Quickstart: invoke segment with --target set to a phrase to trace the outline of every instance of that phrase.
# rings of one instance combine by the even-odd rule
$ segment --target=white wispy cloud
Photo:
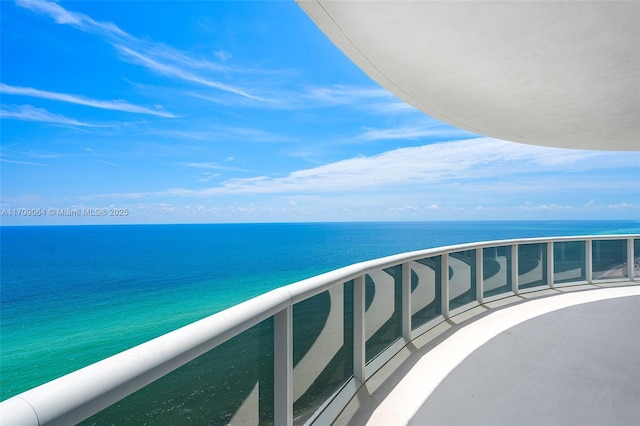
[[[263,88],[264,94],[262,104],[252,105],[259,108],[290,109],[300,110],[333,107],[346,107],[371,111],[375,113],[397,113],[401,111],[397,104],[397,99],[387,91],[374,85],[331,85],[329,86],[307,86],[296,89],[285,89],[277,88],[273,89]],[[204,95],[192,94],[197,97],[214,102],[220,102],[219,98],[209,97]]]
[[[213,60],[187,54],[168,45],[132,35],[110,22],[99,22],[84,14],[68,10],[58,3],[44,0],[18,0],[17,5],[48,17],[62,25],[68,25],[86,33],[97,36],[114,47],[122,60],[141,66],[155,73],[195,85],[199,89],[189,91],[188,95],[216,103],[266,109],[300,109],[336,106],[365,109],[373,113],[386,115],[413,112],[413,108],[400,101],[387,91],[375,85],[360,86],[342,85],[320,86],[307,86],[291,90],[291,70],[276,70],[259,67],[240,67],[231,65],[231,52],[219,50],[210,53]]]
[[[393,96],[387,91],[381,88],[373,86],[359,86],[337,85],[326,87],[309,87],[306,92],[306,98],[317,102],[329,104],[341,104],[348,105],[354,103],[359,103],[364,100],[369,100],[382,98],[392,100]]]
[[[575,215],[583,214],[586,212],[590,212],[618,210],[625,210],[629,211],[640,210],[640,204],[627,203],[609,204],[607,205],[590,202],[583,205],[575,204],[553,203],[543,203],[535,204],[531,202],[527,202],[519,205],[481,206],[476,206],[474,210],[486,212],[490,216],[499,217],[500,214],[504,215],[515,214],[524,212],[531,213],[541,212],[545,213],[550,212],[563,212]]]
[[[451,136],[466,137],[472,136],[474,133],[448,126],[444,126],[439,123],[438,125],[426,126],[420,126],[404,127],[388,129],[380,129],[368,130],[355,137],[358,139],[367,141],[372,140],[390,140],[394,139],[399,140],[427,138]]]
[[[416,113],[417,111],[414,107],[406,103],[397,100],[393,100],[395,101],[368,103],[366,108],[373,113],[379,115],[387,116],[392,115],[412,113]]]
[[[243,89],[206,78],[172,64],[160,62],[160,61],[126,46],[118,45],[113,46],[123,55],[133,60],[133,62],[140,64],[153,71],[161,74],[209,87],[232,93],[256,101],[263,101],[263,99],[250,94]]]
[[[31,149],[26,151],[20,150],[16,150],[13,146],[5,147],[3,145],[0,161],[5,163],[35,166],[46,166],[51,164],[46,160],[53,160],[65,157],[67,156],[65,154],[52,152],[38,151]],[[41,161],[47,161],[46,163],[40,162]]]
[[[204,172],[198,179],[199,182],[207,182],[211,181],[211,180],[221,176],[221,174],[220,173],[210,172]]]
[[[235,94],[253,100],[260,100],[260,98],[239,87],[223,83],[197,73],[201,71],[210,71],[214,72],[229,71],[230,68],[210,61],[192,57],[161,43],[141,39],[126,32],[113,23],[109,22],[99,22],[84,14],[67,10],[58,3],[42,0],[17,0],[16,5],[47,16],[62,25],[69,25],[86,33],[98,36],[115,47],[124,59],[161,74],[181,80]]]
[[[135,105],[123,100],[113,100],[107,101],[91,99],[83,96],[78,95],[53,92],[27,87],[12,86],[0,82],[0,92],[6,94],[32,97],[52,100],[87,106],[102,109],[151,115],[168,118],[173,118],[178,117],[171,113],[163,111],[159,109],[151,109],[143,106]]]
[[[275,110],[302,110],[337,107],[346,107],[385,116],[411,113],[415,113],[416,110],[400,102],[389,92],[374,85],[363,85],[355,86],[341,85],[292,87],[291,79],[273,81],[263,79],[256,86],[261,94],[253,96],[260,102],[243,102],[239,100],[233,104],[253,108]],[[190,91],[185,94],[193,97],[217,104],[230,104],[231,100],[216,93],[209,93],[205,91]],[[287,87],[282,87],[282,82]]]
[[[67,25],[71,25],[86,32],[106,36],[116,36],[125,38],[129,38],[130,36],[112,23],[103,23],[96,21],[84,14],[75,12],[68,11],[56,2],[37,0],[16,0],[16,5],[50,17],[58,24]]]
[[[226,171],[247,172],[250,171],[245,169],[234,167],[221,165],[216,162],[191,162],[183,164],[188,167],[210,169]]]
[[[30,150],[23,154],[31,158],[47,159],[60,158],[64,157],[65,155],[60,153],[44,152],[37,151],[33,150]]]
[[[638,156],[622,155],[617,153],[565,150],[518,144],[489,138],[480,138],[469,140],[432,144],[423,146],[397,149],[373,156],[352,158],[308,169],[294,171],[283,177],[259,176],[230,179],[215,187],[201,189],[173,188],[169,190],[135,194],[139,197],[170,196],[203,197],[219,195],[260,194],[346,193],[398,188],[411,188],[447,184],[449,190],[456,192],[456,186],[467,184],[476,191],[478,183],[495,192],[497,187],[502,191],[518,191],[522,189],[522,184],[515,184],[509,189],[509,179],[517,179],[528,174],[549,173],[553,171],[596,170],[611,167],[636,167]],[[526,184],[544,190],[543,184],[531,178]]]
[[[640,210],[640,204],[626,203],[622,202],[624,203],[610,204],[606,207],[612,209],[627,209]]]
[[[55,124],[62,125],[82,127],[110,127],[108,126],[89,123],[66,117],[60,114],[55,114],[44,109],[35,107],[30,105],[22,105],[18,106],[3,106],[0,110],[0,118],[5,119],[12,119],[26,121],[31,121]]]
[[[31,162],[18,160],[13,160],[2,157],[0,157],[0,162],[8,163],[13,164],[27,165],[36,166],[44,166],[44,164],[40,163]]]
[[[97,159],[93,159],[93,161],[98,163],[106,165],[112,167],[122,169],[123,167],[117,164],[103,160]]]
[[[210,126],[197,130],[170,130],[156,129],[149,133],[166,138],[173,138],[197,140],[202,141],[231,140],[250,141],[254,143],[262,142],[266,143],[279,142],[288,142],[297,141],[297,139],[288,136],[248,127],[239,127]]]
[[[215,50],[217,51],[213,51],[214,56],[223,61],[226,61],[232,58],[232,54],[226,51],[222,50]]]

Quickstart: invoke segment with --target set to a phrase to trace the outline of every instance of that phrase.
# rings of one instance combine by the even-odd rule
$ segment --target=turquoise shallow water
[[[640,233],[640,221],[588,222],[461,222],[191,225],[1,227],[1,355],[0,386],[3,399],[267,291],[308,277],[356,262],[407,251],[467,242],[539,236]]]

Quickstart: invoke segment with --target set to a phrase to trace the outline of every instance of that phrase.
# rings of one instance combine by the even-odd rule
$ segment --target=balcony
[[[411,252],[351,265],[267,293],[4,401],[0,404],[2,424],[15,425],[126,423],[205,424],[411,424],[426,416],[444,421],[464,411],[456,408],[476,400],[474,416],[488,415],[481,405],[496,406],[487,421],[497,424],[522,411],[521,405],[545,404],[544,414],[563,421],[571,411],[549,391],[579,392],[588,411],[605,412],[596,402],[597,390],[608,385],[609,395],[625,394],[618,380],[638,373],[633,364],[640,350],[637,339],[624,339],[637,331],[638,312],[640,235],[604,236],[540,238],[475,243]],[[592,376],[583,361],[587,347],[593,350],[586,355],[618,354],[609,364],[599,366],[604,375]],[[587,328],[575,322],[558,329],[551,327],[564,313],[586,317]],[[563,333],[574,336],[565,343],[555,341],[553,363],[543,356],[549,345],[542,337],[554,338]],[[577,379],[578,389],[558,382],[568,367]],[[510,387],[509,397],[496,404],[490,391]],[[540,371],[534,376],[537,392],[522,386],[531,371]],[[521,346],[509,347],[504,333],[516,333]],[[637,382],[626,395],[632,408],[637,401]],[[616,335],[615,346],[604,348],[597,343]],[[617,410],[620,424],[634,414]],[[474,372],[473,377],[460,376],[461,371]],[[512,375],[499,375],[510,367]],[[459,394],[461,387],[472,394]],[[486,389],[476,396],[473,389]],[[495,357],[480,358],[485,352]]]

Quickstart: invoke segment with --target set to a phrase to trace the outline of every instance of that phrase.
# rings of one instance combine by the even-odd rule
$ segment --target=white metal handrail
[[[585,242],[585,262],[586,282],[592,282],[592,242],[602,240],[627,240],[627,258],[619,260],[627,265],[627,279],[634,282],[634,242],[640,235],[606,235],[601,236],[527,238],[463,244],[409,252],[354,264],[279,288],[198,321],[20,394],[0,403],[0,420],[7,425],[48,425],[77,423],[104,409],[266,319],[274,316],[274,415],[276,424],[291,425],[293,420],[292,371],[292,305],[354,279],[354,359],[353,376],[358,383],[363,384],[372,372],[366,366],[364,322],[364,276],[379,270],[401,265],[403,269],[402,316],[402,339],[395,351],[420,334],[411,328],[411,311],[410,262],[441,255],[441,271],[448,271],[448,254],[468,250],[476,250],[476,305],[484,303],[482,269],[484,248],[512,246],[512,293],[519,294],[517,245],[547,243],[547,285],[554,288],[553,243],[578,241]],[[443,320],[450,317],[448,273],[442,272],[441,309]]]

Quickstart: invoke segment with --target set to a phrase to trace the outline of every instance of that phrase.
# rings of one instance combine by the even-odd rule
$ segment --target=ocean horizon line
[[[144,222],[136,223],[94,223],[84,224],[80,223],[58,224],[6,224],[0,223],[0,228],[8,227],[92,227],[113,226],[117,227],[136,226],[188,226],[211,225],[300,225],[306,224],[311,225],[334,224],[416,224],[443,223],[447,224],[454,223],[559,223],[567,222],[576,223],[591,223],[595,222],[604,223],[612,223],[619,222],[640,224],[640,219],[634,218],[627,219],[462,219],[458,220],[454,219],[448,220],[361,220],[347,221],[343,220],[337,221],[267,221],[245,222],[158,222],[148,223]]]

